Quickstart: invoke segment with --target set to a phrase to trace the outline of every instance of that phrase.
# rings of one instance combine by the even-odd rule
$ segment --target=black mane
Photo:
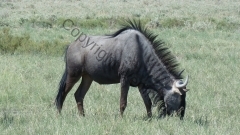
[[[175,57],[169,50],[165,45],[163,41],[158,39],[157,38],[158,35],[154,34],[146,29],[145,27],[144,29],[140,21],[137,22],[136,20],[130,21],[132,20],[128,20],[123,26],[122,24],[122,28],[111,35],[109,36],[115,37],[117,36],[124,31],[131,29],[136,30],[143,34],[151,43],[152,47],[154,48],[155,52],[159,58],[166,67],[170,73],[171,74],[177,79],[181,79],[183,78],[181,74],[179,77],[179,69],[178,71],[179,64],[176,59]]]

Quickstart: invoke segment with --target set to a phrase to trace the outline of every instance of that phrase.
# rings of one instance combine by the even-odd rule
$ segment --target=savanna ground
[[[88,2],[73,0],[54,1],[40,0],[1,0],[0,5],[0,109],[0,128],[1,134],[114,134],[171,134],[182,135],[189,134],[206,135],[215,134],[230,135],[239,134],[240,130],[240,96],[239,92],[240,82],[240,69],[240,2],[236,0],[183,0],[177,1],[157,0],[106,0],[96,1],[92,0]],[[111,33],[118,29],[122,19],[133,18],[142,20],[150,30],[159,35],[158,37],[164,41],[181,64],[180,69],[186,68],[184,75],[190,75],[190,81],[188,86],[190,90],[187,94],[187,107],[184,121],[179,120],[179,118],[171,117],[163,119],[158,119],[155,107],[153,119],[146,119],[146,110],[137,88],[131,88],[128,97],[128,105],[123,118],[119,118],[119,98],[120,94],[119,85],[100,85],[94,82],[85,98],[85,105],[86,117],[78,117],[75,100],[73,95],[77,86],[69,93],[63,107],[62,115],[58,115],[55,106],[53,105],[60,79],[64,70],[63,56],[65,47],[76,38],[76,30],[71,34],[72,29],[77,28],[82,32],[89,35],[102,35]],[[63,29],[63,22],[67,19],[73,20],[75,26],[67,25],[70,30]]]

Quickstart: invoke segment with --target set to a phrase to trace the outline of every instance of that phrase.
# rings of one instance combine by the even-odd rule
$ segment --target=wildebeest
[[[55,102],[59,112],[61,111],[65,98],[76,82],[82,77],[80,85],[74,95],[80,115],[85,115],[84,112],[83,102],[85,95],[90,87],[92,80],[100,84],[110,84],[121,83],[120,110],[121,117],[127,105],[127,98],[129,86],[138,87],[140,93],[144,102],[147,112],[147,116],[152,117],[152,103],[149,97],[149,91],[155,91],[160,100],[163,100],[164,104],[163,108],[164,112],[162,113],[170,115],[174,112],[185,108],[185,104],[186,86],[188,82],[188,77],[183,83],[182,78],[177,69],[178,65],[174,56],[170,52],[168,48],[164,46],[163,41],[155,39],[158,37],[147,30],[148,29],[142,27],[141,23],[136,21],[127,21],[127,24],[122,28],[113,34],[106,36],[87,36],[82,34],[72,43],[68,47],[65,54],[66,68],[61,80],[57,96]],[[181,112],[181,117],[184,117],[184,111]]]

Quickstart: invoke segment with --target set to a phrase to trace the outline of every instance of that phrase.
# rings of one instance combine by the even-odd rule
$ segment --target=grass
[[[0,70],[0,84],[1,88],[0,101],[0,128],[1,134],[139,134],[199,134],[203,135],[216,134],[238,134],[240,130],[239,106],[240,97],[238,93],[239,81],[240,50],[239,11],[240,2],[231,0],[221,1],[184,1],[180,2],[172,1],[114,1],[103,1],[99,3],[94,2],[90,3],[81,1],[36,1],[21,0],[12,2],[8,1],[0,2]],[[71,30],[76,27],[81,31],[89,35],[102,35],[113,32],[119,28],[120,21],[125,18],[138,18],[144,21],[147,27],[156,33],[166,42],[181,64],[181,68],[186,68],[185,74],[190,75],[189,90],[187,97],[187,105],[186,116],[183,121],[173,117],[162,119],[157,119],[157,113],[155,107],[153,119],[146,119],[146,111],[140,95],[136,88],[131,88],[128,97],[128,105],[123,118],[119,118],[119,98],[120,94],[119,85],[100,85],[94,82],[85,98],[86,117],[78,117],[74,94],[77,84],[68,95],[63,107],[62,116],[58,115],[53,103],[61,76],[64,70],[63,54],[65,46],[75,39],[71,34]],[[66,31],[62,26],[62,22],[67,19],[71,19],[77,25]]]
[[[0,3],[1,10],[0,17],[0,36],[4,39],[0,43],[1,53],[5,52],[12,53],[18,53],[41,52],[50,55],[58,55],[65,45],[70,43],[75,37],[71,36],[71,30],[77,27],[82,32],[95,35],[112,32],[114,30],[121,24],[122,20],[129,18],[140,19],[142,22],[147,24],[146,26],[152,29],[176,28],[196,30],[210,30],[239,31],[240,23],[239,17],[240,13],[239,8],[240,3],[237,1],[196,1],[192,2],[187,0],[183,2],[148,1],[142,0],[138,2],[134,1],[120,1],[108,2],[104,1],[97,3],[98,2],[63,1],[59,2],[49,1],[33,1],[23,0],[14,2],[6,0]],[[74,23],[69,32],[63,28],[63,22],[70,18]],[[29,38],[28,42],[21,46],[21,40]],[[6,28],[8,31],[6,34]]]

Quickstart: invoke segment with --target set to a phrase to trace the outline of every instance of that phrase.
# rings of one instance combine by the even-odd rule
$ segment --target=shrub
[[[37,42],[31,39],[29,34],[26,33],[20,36],[14,36],[10,34],[10,28],[6,27],[7,28],[3,28],[0,32],[0,53],[3,54],[8,53],[12,54],[17,53],[42,53],[50,55],[62,55],[64,51],[64,49],[68,43],[67,41],[59,39],[57,39],[53,41],[44,41]]]

